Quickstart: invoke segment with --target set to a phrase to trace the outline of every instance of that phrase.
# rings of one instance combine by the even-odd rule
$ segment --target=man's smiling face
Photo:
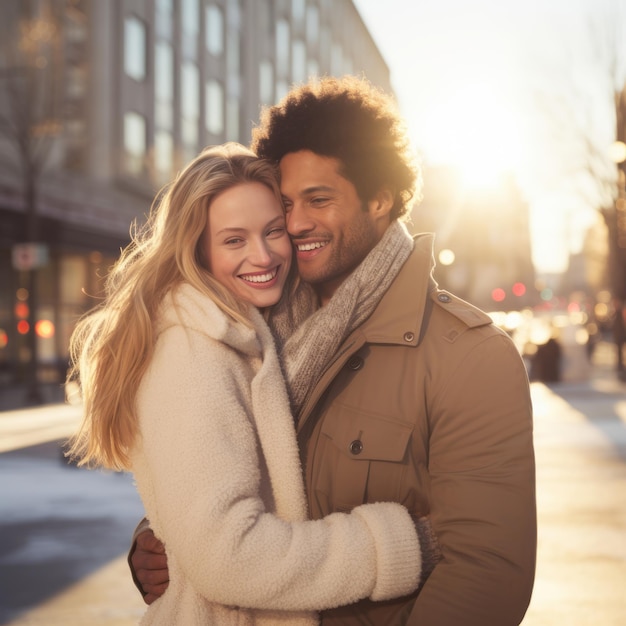
[[[368,207],[358,196],[354,185],[340,174],[340,163],[336,158],[321,156],[307,150],[286,154],[280,161],[281,187],[287,213],[287,227],[295,247],[299,273],[303,280],[313,285],[325,304],[335,290],[365,257],[379,240],[380,233]]]

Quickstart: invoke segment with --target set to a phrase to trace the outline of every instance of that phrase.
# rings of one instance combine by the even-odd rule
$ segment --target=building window
[[[294,22],[298,24],[302,22],[304,18],[306,0],[292,0],[291,5],[292,19],[293,17]]]
[[[346,74],[350,75],[354,73],[354,66],[351,58],[347,56],[345,56],[343,60],[343,73]]]
[[[271,105],[274,101],[274,75],[273,66],[270,61],[265,60],[260,62],[259,69],[259,97],[261,105]]]
[[[173,0],[156,0],[156,33],[158,37],[162,37],[168,39],[172,39],[173,11]]]
[[[172,46],[168,42],[160,41],[156,43],[155,52],[155,63],[157,70],[155,73],[155,96],[156,126],[160,128],[172,129],[173,125],[174,58]]]
[[[226,138],[229,141],[240,141],[240,107],[238,98],[229,98],[227,105],[227,115]]]
[[[309,59],[307,63],[307,79],[319,77],[320,71],[319,64],[316,59]]]
[[[182,23],[182,41],[183,55],[187,58],[192,59],[197,57],[197,47],[199,27],[199,21],[200,17],[198,0],[184,0],[181,4],[181,9],[182,15],[181,19]]]
[[[224,16],[221,8],[214,4],[210,4],[206,7],[205,18],[206,21],[205,26],[206,47],[209,53],[215,56],[221,56],[224,50]]]
[[[306,48],[305,43],[301,40],[294,40],[292,47],[292,81],[295,83],[301,83],[305,81],[307,68],[306,63]]]
[[[206,85],[206,93],[205,104],[206,108],[205,115],[205,122],[207,130],[214,135],[221,135],[224,130],[224,91],[222,86],[217,80],[209,80]]]
[[[289,68],[290,44],[290,28],[288,22],[283,19],[277,21],[276,26],[276,69],[278,74],[282,77],[287,75]]]
[[[344,71],[344,63],[342,46],[337,43],[333,43],[331,47],[331,75],[335,76],[339,76],[343,75]]]
[[[287,81],[283,80],[278,80],[276,83],[276,99],[281,100],[285,96],[286,96],[289,90],[289,85]]]
[[[198,129],[199,111],[199,71],[197,65],[191,62],[184,62],[181,71],[181,100],[182,118],[182,139],[184,144],[188,147],[197,148],[199,137]]]
[[[124,32],[124,70],[127,75],[137,81],[142,81],[146,76],[146,28],[142,21],[132,15],[125,19]]]
[[[320,56],[323,55],[325,66],[324,68],[327,73],[328,71],[328,59],[331,48],[332,42],[332,38],[330,30],[327,26],[322,26],[320,29],[320,41],[319,46]]]
[[[234,76],[239,76],[240,70],[240,33],[237,28],[231,27],[228,32],[227,39],[227,62],[226,64],[229,75]]]
[[[154,165],[155,173],[158,184],[164,184],[168,182],[172,176],[174,152],[174,146],[172,134],[165,130],[160,130],[155,133],[154,148]]]
[[[319,10],[317,6],[310,6],[307,8],[306,23],[306,38],[309,45],[315,45],[319,39],[319,31],[320,27],[319,22]]]
[[[125,151],[125,172],[135,175],[141,174],[144,168],[147,140],[146,142],[146,121],[144,117],[138,113],[134,112],[126,112],[124,116],[123,125],[123,143]]]

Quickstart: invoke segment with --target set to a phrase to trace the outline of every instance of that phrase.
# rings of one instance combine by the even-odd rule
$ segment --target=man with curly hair
[[[432,234],[410,236],[403,223],[420,189],[420,176],[405,129],[392,100],[365,80],[349,77],[322,79],[293,89],[280,103],[264,111],[260,124],[253,132],[252,150],[279,165],[288,229],[294,245],[301,282],[292,297],[272,310],[268,318],[280,350],[292,369],[286,372],[297,423],[311,517],[315,519],[369,502],[396,501],[406,506],[416,519],[424,554],[422,585],[412,596],[378,603],[367,600],[322,613],[322,625],[511,626],[521,623],[530,599],[534,579],[536,544],[535,470],[532,434],[532,412],[526,371],[512,342],[483,312],[438,287],[433,278]],[[150,603],[168,583],[165,556],[150,556],[154,537],[144,532],[129,560]],[[437,540],[428,541],[419,522],[428,517]],[[305,356],[299,363],[287,351],[296,344]]]

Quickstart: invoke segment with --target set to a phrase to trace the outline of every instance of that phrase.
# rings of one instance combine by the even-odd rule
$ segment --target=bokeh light
[[[453,264],[455,260],[455,255],[453,251],[449,249],[444,249],[439,252],[438,258],[440,263],[445,266],[448,266]]]
[[[523,296],[526,292],[526,287],[524,283],[520,282],[515,282],[512,288],[512,291],[514,295],[519,297]]]
[[[55,330],[54,324],[49,320],[39,320],[35,326],[35,331],[38,336],[42,338],[50,338],[54,336]]]
[[[494,289],[493,289],[491,294],[492,298],[495,302],[501,302],[505,300],[506,296],[506,295],[505,291],[501,288],[496,288]]]
[[[28,317],[29,313],[29,306],[24,302],[17,302],[14,309],[15,316],[19,319],[24,319]]]

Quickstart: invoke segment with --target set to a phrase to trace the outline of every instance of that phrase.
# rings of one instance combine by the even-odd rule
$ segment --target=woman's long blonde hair
[[[97,308],[80,320],[70,339],[71,369],[67,379],[80,385],[84,410],[83,422],[70,443],[68,454],[81,465],[100,466],[118,470],[130,469],[129,452],[137,432],[135,395],[152,355],[155,340],[153,322],[165,294],[180,283],[187,282],[208,295],[229,316],[239,322],[248,323],[246,303],[240,301],[218,282],[207,269],[200,241],[207,225],[209,206],[218,194],[241,183],[260,182],[272,190],[281,202],[277,168],[239,144],[229,143],[205,149],[156,197],[145,225],[133,229],[132,239],[107,277],[104,300]]]

